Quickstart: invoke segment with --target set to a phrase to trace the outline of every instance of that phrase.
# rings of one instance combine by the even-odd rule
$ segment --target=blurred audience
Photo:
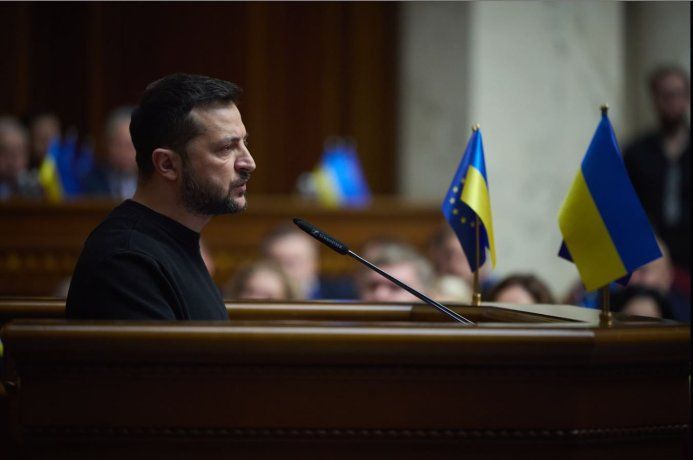
[[[666,66],[655,69],[650,76],[649,87],[653,104],[659,122],[656,129],[641,136],[624,150],[624,161],[633,184],[655,230],[670,249],[674,265],[684,271],[676,276],[682,278],[681,282],[690,288],[690,191],[691,187],[690,174],[690,128],[688,118],[690,99],[689,77],[684,69],[674,66]]]
[[[493,302],[515,304],[554,304],[555,300],[550,290],[546,284],[534,275],[528,274],[514,274],[506,277],[492,287],[483,299]]]
[[[472,290],[466,282],[457,276],[449,275],[444,275],[442,276],[436,277],[433,287],[433,292],[432,297],[439,302],[452,302],[468,304],[472,301]]]
[[[406,244],[390,242],[382,245],[377,252],[373,253],[371,262],[386,272],[417,290],[427,295],[432,295],[432,288],[434,281],[434,271],[428,260],[421,255],[413,248]],[[372,270],[364,267],[356,273],[356,282],[360,299],[364,301],[383,301],[404,302],[419,301],[419,299]]]
[[[224,298],[237,299],[266,300],[297,299],[296,291],[289,278],[276,262],[268,260],[260,260],[241,267],[227,283],[223,289]]]
[[[137,170],[135,149],[130,136],[129,128],[132,111],[132,107],[119,107],[111,112],[107,119],[104,130],[105,150],[102,155],[96,157],[96,163],[91,171],[83,181],[85,194],[93,196],[103,196],[118,199],[131,198],[136,188],[137,180]]]
[[[684,291],[674,282],[675,270],[667,245],[660,239],[656,238],[663,256],[641,267],[632,274],[628,283],[628,287],[649,289],[658,292],[665,300],[668,306],[669,318],[684,322],[690,322],[691,311],[691,304],[690,291]],[[565,303],[584,306],[591,308],[599,308],[599,291],[587,292],[579,281],[565,299]],[[619,285],[611,282],[610,289],[612,297],[617,295],[624,289]]]
[[[42,189],[37,175],[29,173],[29,155],[28,134],[26,130],[17,119],[7,116],[0,116],[0,200],[5,200],[13,198],[40,198],[42,194]]]
[[[29,123],[30,137],[30,147],[29,170],[38,170],[45,157],[51,143],[55,140],[60,138],[61,132],[61,125],[57,116],[50,112],[39,112],[31,118]]]
[[[620,312],[628,315],[671,319],[672,317],[669,301],[657,290],[635,285],[637,286],[629,286],[612,295],[611,302],[611,310],[614,312]]]
[[[473,275],[467,258],[457,237],[454,232],[448,224],[444,223],[435,231],[429,240],[428,251],[429,257],[433,263],[434,270],[439,277],[449,275],[458,277],[465,281],[471,289],[473,282]],[[486,262],[481,268],[479,275],[481,290],[484,291],[490,288],[494,281],[490,273],[490,262]]]
[[[286,224],[278,227],[266,236],[261,246],[262,255],[266,258],[275,261],[289,277],[296,288],[298,298],[306,300],[323,299],[341,300],[354,299],[356,294],[350,279],[339,277],[330,277],[320,276],[320,265],[318,243],[298,228],[290,224]]]

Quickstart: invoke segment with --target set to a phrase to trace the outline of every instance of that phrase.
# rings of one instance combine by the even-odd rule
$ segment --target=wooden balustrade
[[[221,286],[242,263],[253,260],[259,256],[259,245],[265,235],[279,224],[290,224],[293,217],[302,217],[336,236],[354,248],[358,248],[372,237],[383,235],[395,236],[425,250],[428,239],[442,221],[442,215],[436,205],[406,203],[394,198],[377,197],[369,207],[364,209],[329,209],[288,196],[250,196],[248,209],[240,215],[215,217],[203,231],[203,237],[210,249],[216,265],[215,281]],[[92,230],[117,203],[106,201],[83,201],[58,205],[42,203],[0,203],[0,295],[52,295],[59,283],[71,275],[84,241]],[[355,268],[355,262],[321,247],[321,270],[329,275],[349,273]]]

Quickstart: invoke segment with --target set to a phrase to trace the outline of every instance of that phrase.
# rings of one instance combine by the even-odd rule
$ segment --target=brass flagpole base
[[[472,306],[479,307],[481,304],[481,294],[478,292],[474,292],[472,298]]]

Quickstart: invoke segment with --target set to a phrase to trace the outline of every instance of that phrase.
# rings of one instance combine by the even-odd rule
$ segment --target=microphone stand
[[[447,315],[456,321],[466,324],[475,325],[475,323],[432,299],[420,292],[403,283],[378,267],[352,251],[348,250],[347,254],[358,261],[387,279],[408,292]]]

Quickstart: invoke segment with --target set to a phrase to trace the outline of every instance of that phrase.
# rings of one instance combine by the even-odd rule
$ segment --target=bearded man
[[[132,115],[130,131],[135,148],[138,171],[137,189],[132,199],[123,202],[91,233],[85,244],[75,269],[67,298],[66,317],[90,319],[145,319],[226,320],[227,314],[221,294],[208,272],[200,253],[200,232],[214,215],[241,212],[246,206],[246,184],[256,165],[247,147],[247,134],[236,104],[241,90],[232,83],[204,76],[177,74],[165,77],[149,85]]]

